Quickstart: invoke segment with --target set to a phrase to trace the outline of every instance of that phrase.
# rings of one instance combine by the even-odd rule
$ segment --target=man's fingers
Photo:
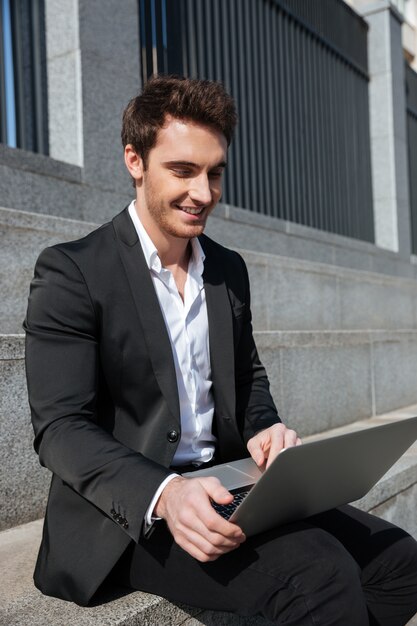
[[[247,448],[252,458],[259,467],[263,465],[267,456],[265,453],[268,448],[266,448],[269,440],[269,436],[266,431],[262,431],[256,435],[247,442]]]
[[[271,440],[271,444],[267,461],[266,468],[268,468],[278,455],[283,449],[295,446],[298,438],[297,434],[294,430],[288,429],[284,427],[277,433],[272,433]]]
[[[252,458],[259,467],[263,465],[272,456],[274,459],[278,453],[285,445],[284,443],[286,427],[280,423],[261,431],[248,441],[247,446]]]
[[[190,543],[203,553],[210,557],[214,557],[237,548],[243,542],[245,538],[243,534],[239,532],[230,536],[226,536],[220,533],[211,531],[205,527],[202,523],[197,523],[195,519],[194,527],[186,526],[181,526],[177,531],[177,536],[179,542]],[[234,527],[239,531],[238,527]],[[231,524],[229,526],[235,526]]]
[[[206,541],[200,535],[193,535],[189,536],[184,535],[183,537],[179,537],[177,543],[187,552],[192,556],[201,562],[207,562],[216,560],[220,556],[239,547],[240,543],[234,544],[226,548],[220,549]]]
[[[232,495],[220,482],[217,478],[213,477],[208,477],[204,478],[196,478],[200,482],[204,489],[211,499],[220,504],[225,504],[230,503],[233,499]]]
[[[256,464],[260,467],[265,464],[267,469],[282,449],[302,444],[301,440],[295,431],[287,428],[284,424],[280,423],[272,426],[258,433],[248,441],[247,448]]]
[[[212,530],[205,524],[204,513],[200,517],[189,510],[186,515],[180,517],[173,526],[169,525],[171,531],[177,543],[190,554],[202,562],[206,561],[213,560],[219,556],[237,548],[245,539],[241,529],[225,520],[214,511],[208,515],[208,524],[217,530]],[[218,532],[216,527],[220,527],[220,532]]]
[[[298,437],[296,432],[294,430],[288,429],[285,431],[284,438],[284,446],[282,447],[291,447],[296,445]]]
[[[240,528],[222,518],[214,509],[211,504],[210,499],[223,503],[231,502],[233,497],[221,484],[216,478],[212,477],[205,478],[175,479],[168,484],[161,497],[163,501],[158,509],[166,521],[171,532],[177,544],[198,560],[203,562],[211,560],[238,547],[246,539]]]

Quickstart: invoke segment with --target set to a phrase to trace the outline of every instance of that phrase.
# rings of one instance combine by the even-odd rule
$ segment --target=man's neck
[[[189,261],[191,254],[191,244],[189,239],[165,236],[162,232],[160,237],[153,237],[145,227],[158,252],[158,255],[161,261],[162,266],[170,269],[173,267],[179,267],[187,271]]]

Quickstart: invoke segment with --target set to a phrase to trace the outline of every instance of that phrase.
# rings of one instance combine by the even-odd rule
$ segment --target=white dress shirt
[[[171,271],[163,267],[156,248],[138,217],[133,200],[128,209],[139,238],[165,322],[171,345],[176,374],[180,406],[181,432],[180,441],[173,459],[172,466],[208,462],[213,458],[216,440],[212,432],[212,423],[214,410],[209,349],[208,321],[204,285],[202,276],[203,272],[205,255],[197,238],[191,239],[192,253],[189,263],[183,301],[179,293]],[[151,503],[148,512],[152,513],[156,501],[165,486],[176,475],[170,475],[160,486]]]

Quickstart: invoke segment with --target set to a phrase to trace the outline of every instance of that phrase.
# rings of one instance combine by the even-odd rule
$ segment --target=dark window
[[[30,151],[48,154],[47,88],[44,0],[0,0],[0,142]]]

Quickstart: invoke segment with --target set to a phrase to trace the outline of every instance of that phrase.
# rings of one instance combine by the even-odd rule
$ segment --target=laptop
[[[216,476],[226,488],[234,494],[234,502],[226,507],[213,503],[214,508],[225,518],[241,527],[248,537],[292,521],[300,520],[361,498],[366,494],[412,444],[417,438],[417,416],[344,434],[306,443],[299,446],[283,449],[266,471],[261,472],[252,459],[248,458],[182,474],[187,477]]]

